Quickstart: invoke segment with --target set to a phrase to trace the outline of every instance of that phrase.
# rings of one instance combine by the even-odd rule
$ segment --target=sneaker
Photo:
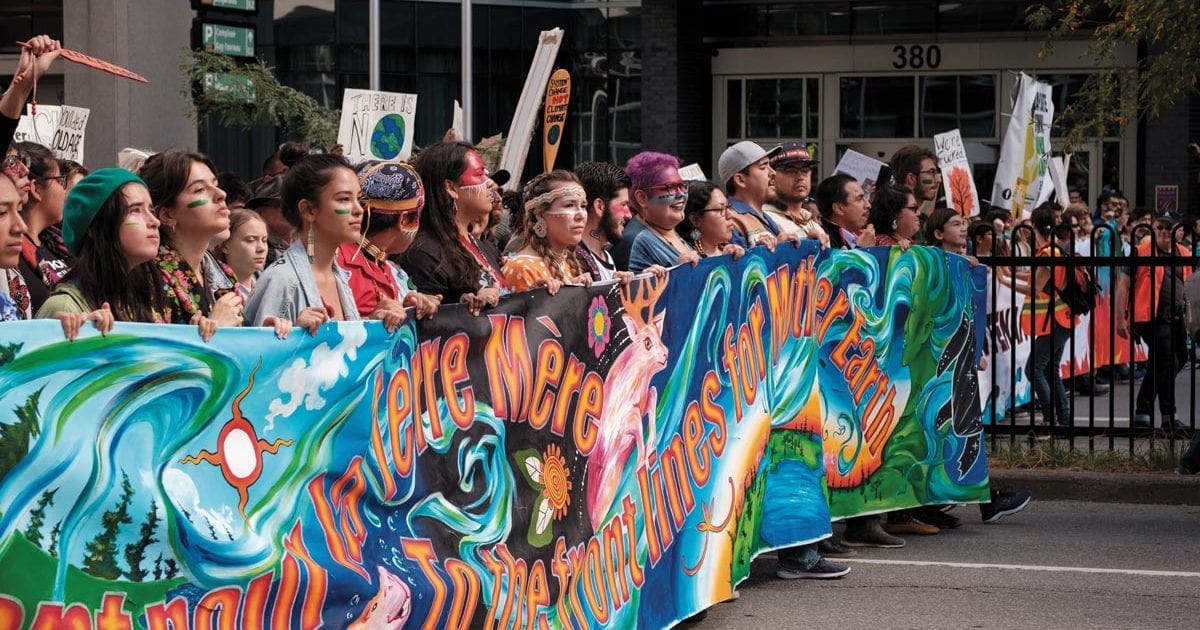
[[[915,516],[919,521],[936,527],[943,530],[960,528],[962,524],[960,519],[950,514],[940,506],[926,506],[915,510]]]
[[[980,504],[981,517],[984,523],[996,523],[1000,518],[1020,512],[1027,507],[1031,499],[1031,494],[1026,491],[1009,492],[1000,490],[993,490],[990,503]]]
[[[849,525],[843,536],[843,541],[846,546],[853,547],[894,548],[902,548],[906,544],[904,539],[891,535],[884,531],[877,520],[872,519],[871,523],[858,526]]]
[[[856,551],[838,541],[832,537],[818,541],[818,552],[822,557],[837,558],[842,559],[854,557],[858,555]]]
[[[895,535],[907,534],[918,535],[935,535],[941,532],[939,528],[914,519],[911,513],[906,510],[900,513],[895,513],[889,514],[887,521],[882,527],[885,532]]]
[[[783,579],[834,579],[843,577],[851,571],[849,566],[832,562],[822,557],[814,566],[806,570],[798,566],[780,561],[776,571],[776,577]]]
[[[1130,425],[1135,428],[1150,428],[1152,425],[1150,414],[1139,414],[1136,415]]]
[[[1161,422],[1163,428],[1167,433],[1184,434],[1191,429],[1188,426],[1180,421],[1173,415],[1162,415]]]

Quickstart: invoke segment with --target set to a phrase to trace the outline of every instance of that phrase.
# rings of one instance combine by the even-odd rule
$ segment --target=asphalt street
[[[1192,506],[1143,505],[1036,500],[1023,512],[992,524],[982,524],[975,506],[957,507],[953,513],[963,519],[963,528],[928,537],[908,536],[905,549],[861,549],[848,576],[835,580],[782,580],[774,577],[775,554],[763,554],[754,563],[751,576],[739,586],[740,600],[715,606],[706,620],[683,628],[768,628],[772,630],[818,628],[892,630],[915,628],[1105,628],[1200,629],[1200,496]]]

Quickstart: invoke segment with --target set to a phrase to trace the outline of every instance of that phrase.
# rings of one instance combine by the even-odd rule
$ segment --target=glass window
[[[746,101],[747,113],[746,136],[753,138],[805,137],[804,124],[806,108],[803,79],[756,79],[746,81]]]
[[[821,106],[820,81],[818,78],[808,78],[806,81],[808,112],[807,129],[806,137],[817,137],[821,134],[819,113]]]
[[[734,138],[739,138],[743,137],[742,123],[742,81],[739,79],[731,79],[727,81],[726,99],[727,115],[727,137]]]
[[[996,83],[994,75],[949,75],[921,77],[921,136],[926,137],[958,128],[964,137],[996,137]]]
[[[915,85],[913,77],[841,77],[840,82],[840,128],[841,138],[908,138],[915,136],[914,93]]]

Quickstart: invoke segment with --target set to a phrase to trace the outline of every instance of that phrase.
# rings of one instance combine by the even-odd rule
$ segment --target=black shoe
[[[944,511],[938,506],[925,506],[915,510],[915,517],[922,522],[932,525],[941,529],[956,529],[960,528],[962,523],[960,519]]]
[[[850,566],[830,562],[822,557],[815,565],[807,569],[795,564],[781,560],[777,567],[776,576],[782,579],[834,579],[842,577],[850,572]]]
[[[1182,434],[1186,434],[1190,429],[1189,427],[1181,422],[1173,415],[1168,415],[1164,414],[1161,419],[1161,423],[1164,430],[1169,433]]]
[[[1192,435],[1190,446],[1186,449],[1180,458],[1178,468],[1178,473],[1185,475],[1192,475],[1200,473],[1200,431]]]
[[[1151,416],[1148,414],[1137,413],[1131,423],[1131,427],[1136,428],[1150,428],[1152,425]]]
[[[858,555],[855,550],[842,544],[838,541],[831,537],[822,540],[818,542],[818,552],[822,557],[837,558],[851,558]]]
[[[1003,517],[1020,512],[1027,507],[1031,499],[1031,494],[1026,491],[1010,492],[999,490],[993,490],[990,503],[980,504],[981,517],[984,523],[994,523]]]

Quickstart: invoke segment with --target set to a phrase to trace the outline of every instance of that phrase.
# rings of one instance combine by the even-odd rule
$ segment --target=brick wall
[[[696,3],[676,0],[642,0],[642,144],[645,149],[661,151],[679,156],[684,163],[701,162],[707,172],[711,170],[706,163],[711,139],[711,51],[703,43],[702,12]]]

